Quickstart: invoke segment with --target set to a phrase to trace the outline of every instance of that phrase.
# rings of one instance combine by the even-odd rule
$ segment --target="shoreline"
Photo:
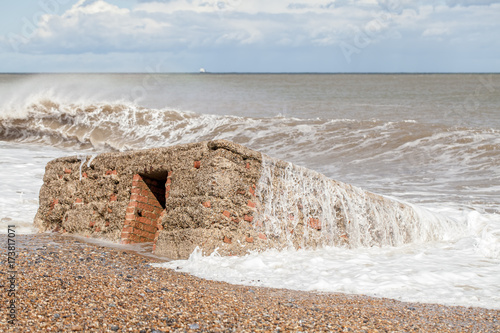
[[[11,332],[35,332],[41,329],[50,332],[82,331],[91,332],[136,332],[207,331],[211,332],[232,331],[242,332],[267,331],[285,331],[382,332],[391,331],[420,332],[494,332],[500,330],[500,310],[481,308],[405,302],[383,298],[335,293],[311,292],[237,285],[203,279],[168,269],[151,267],[151,263],[161,262],[166,259],[142,254],[130,248],[110,247],[101,243],[55,233],[16,235],[16,252],[17,288],[15,297],[17,324],[13,326],[7,323],[7,312],[4,306],[0,314],[0,331]],[[7,235],[0,235],[2,246],[0,251],[2,268],[0,272],[7,272]],[[0,289],[3,298],[8,292],[6,273],[1,273]]]

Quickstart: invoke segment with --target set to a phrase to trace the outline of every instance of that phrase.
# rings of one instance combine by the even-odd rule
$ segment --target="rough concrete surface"
[[[417,236],[414,212],[409,206],[328,178],[315,172],[267,156],[240,145],[224,140],[212,141],[130,152],[101,154],[94,158],[90,156],[80,159],[76,157],[59,158],[48,163],[40,193],[40,205],[33,224],[41,231],[52,230],[125,243],[154,242],[153,250],[156,254],[174,259],[187,258],[198,245],[206,255],[217,249],[221,255],[243,255],[249,251],[292,246],[296,248],[329,245],[353,246],[394,245],[410,242]]]

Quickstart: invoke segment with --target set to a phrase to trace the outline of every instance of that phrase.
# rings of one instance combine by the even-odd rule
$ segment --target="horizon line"
[[[208,71],[204,72],[196,72],[198,71],[190,72],[134,72],[136,71],[129,72],[123,71],[125,72],[0,72],[0,75],[19,75],[42,74],[106,74],[152,74],[150,75],[159,74],[200,74],[198,75],[222,74],[291,74],[348,74],[352,75],[357,74],[392,75],[403,74],[416,74],[420,75],[431,74],[500,74],[500,72],[212,72]]]

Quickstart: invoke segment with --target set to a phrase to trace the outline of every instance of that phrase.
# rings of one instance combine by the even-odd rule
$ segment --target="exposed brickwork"
[[[318,230],[321,230],[321,223],[319,219],[315,218],[309,218],[308,222],[308,226],[311,228]]]
[[[158,231],[157,224],[158,220],[165,207],[165,198],[169,196],[165,185],[166,181],[157,180],[136,174],[133,178],[130,199],[126,212],[124,226],[121,235],[121,241],[125,244],[147,242],[153,242]]]
[[[217,248],[224,254],[240,254],[267,247],[257,234],[264,228],[253,228],[258,216],[259,199],[254,186],[261,176],[261,154],[230,142],[220,140],[214,141],[122,153],[105,153],[95,157],[87,156],[85,163],[73,156],[56,159],[48,164],[40,197],[40,205],[34,224],[41,230],[63,230],[86,237],[94,237],[126,243],[152,242],[156,254],[174,259],[187,258],[198,245],[208,255]]]

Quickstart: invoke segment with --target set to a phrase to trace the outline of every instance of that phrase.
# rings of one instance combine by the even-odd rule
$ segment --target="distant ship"
[[[206,73],[206,70],[204,68],[200,68],[199,72],[202,73]]]

